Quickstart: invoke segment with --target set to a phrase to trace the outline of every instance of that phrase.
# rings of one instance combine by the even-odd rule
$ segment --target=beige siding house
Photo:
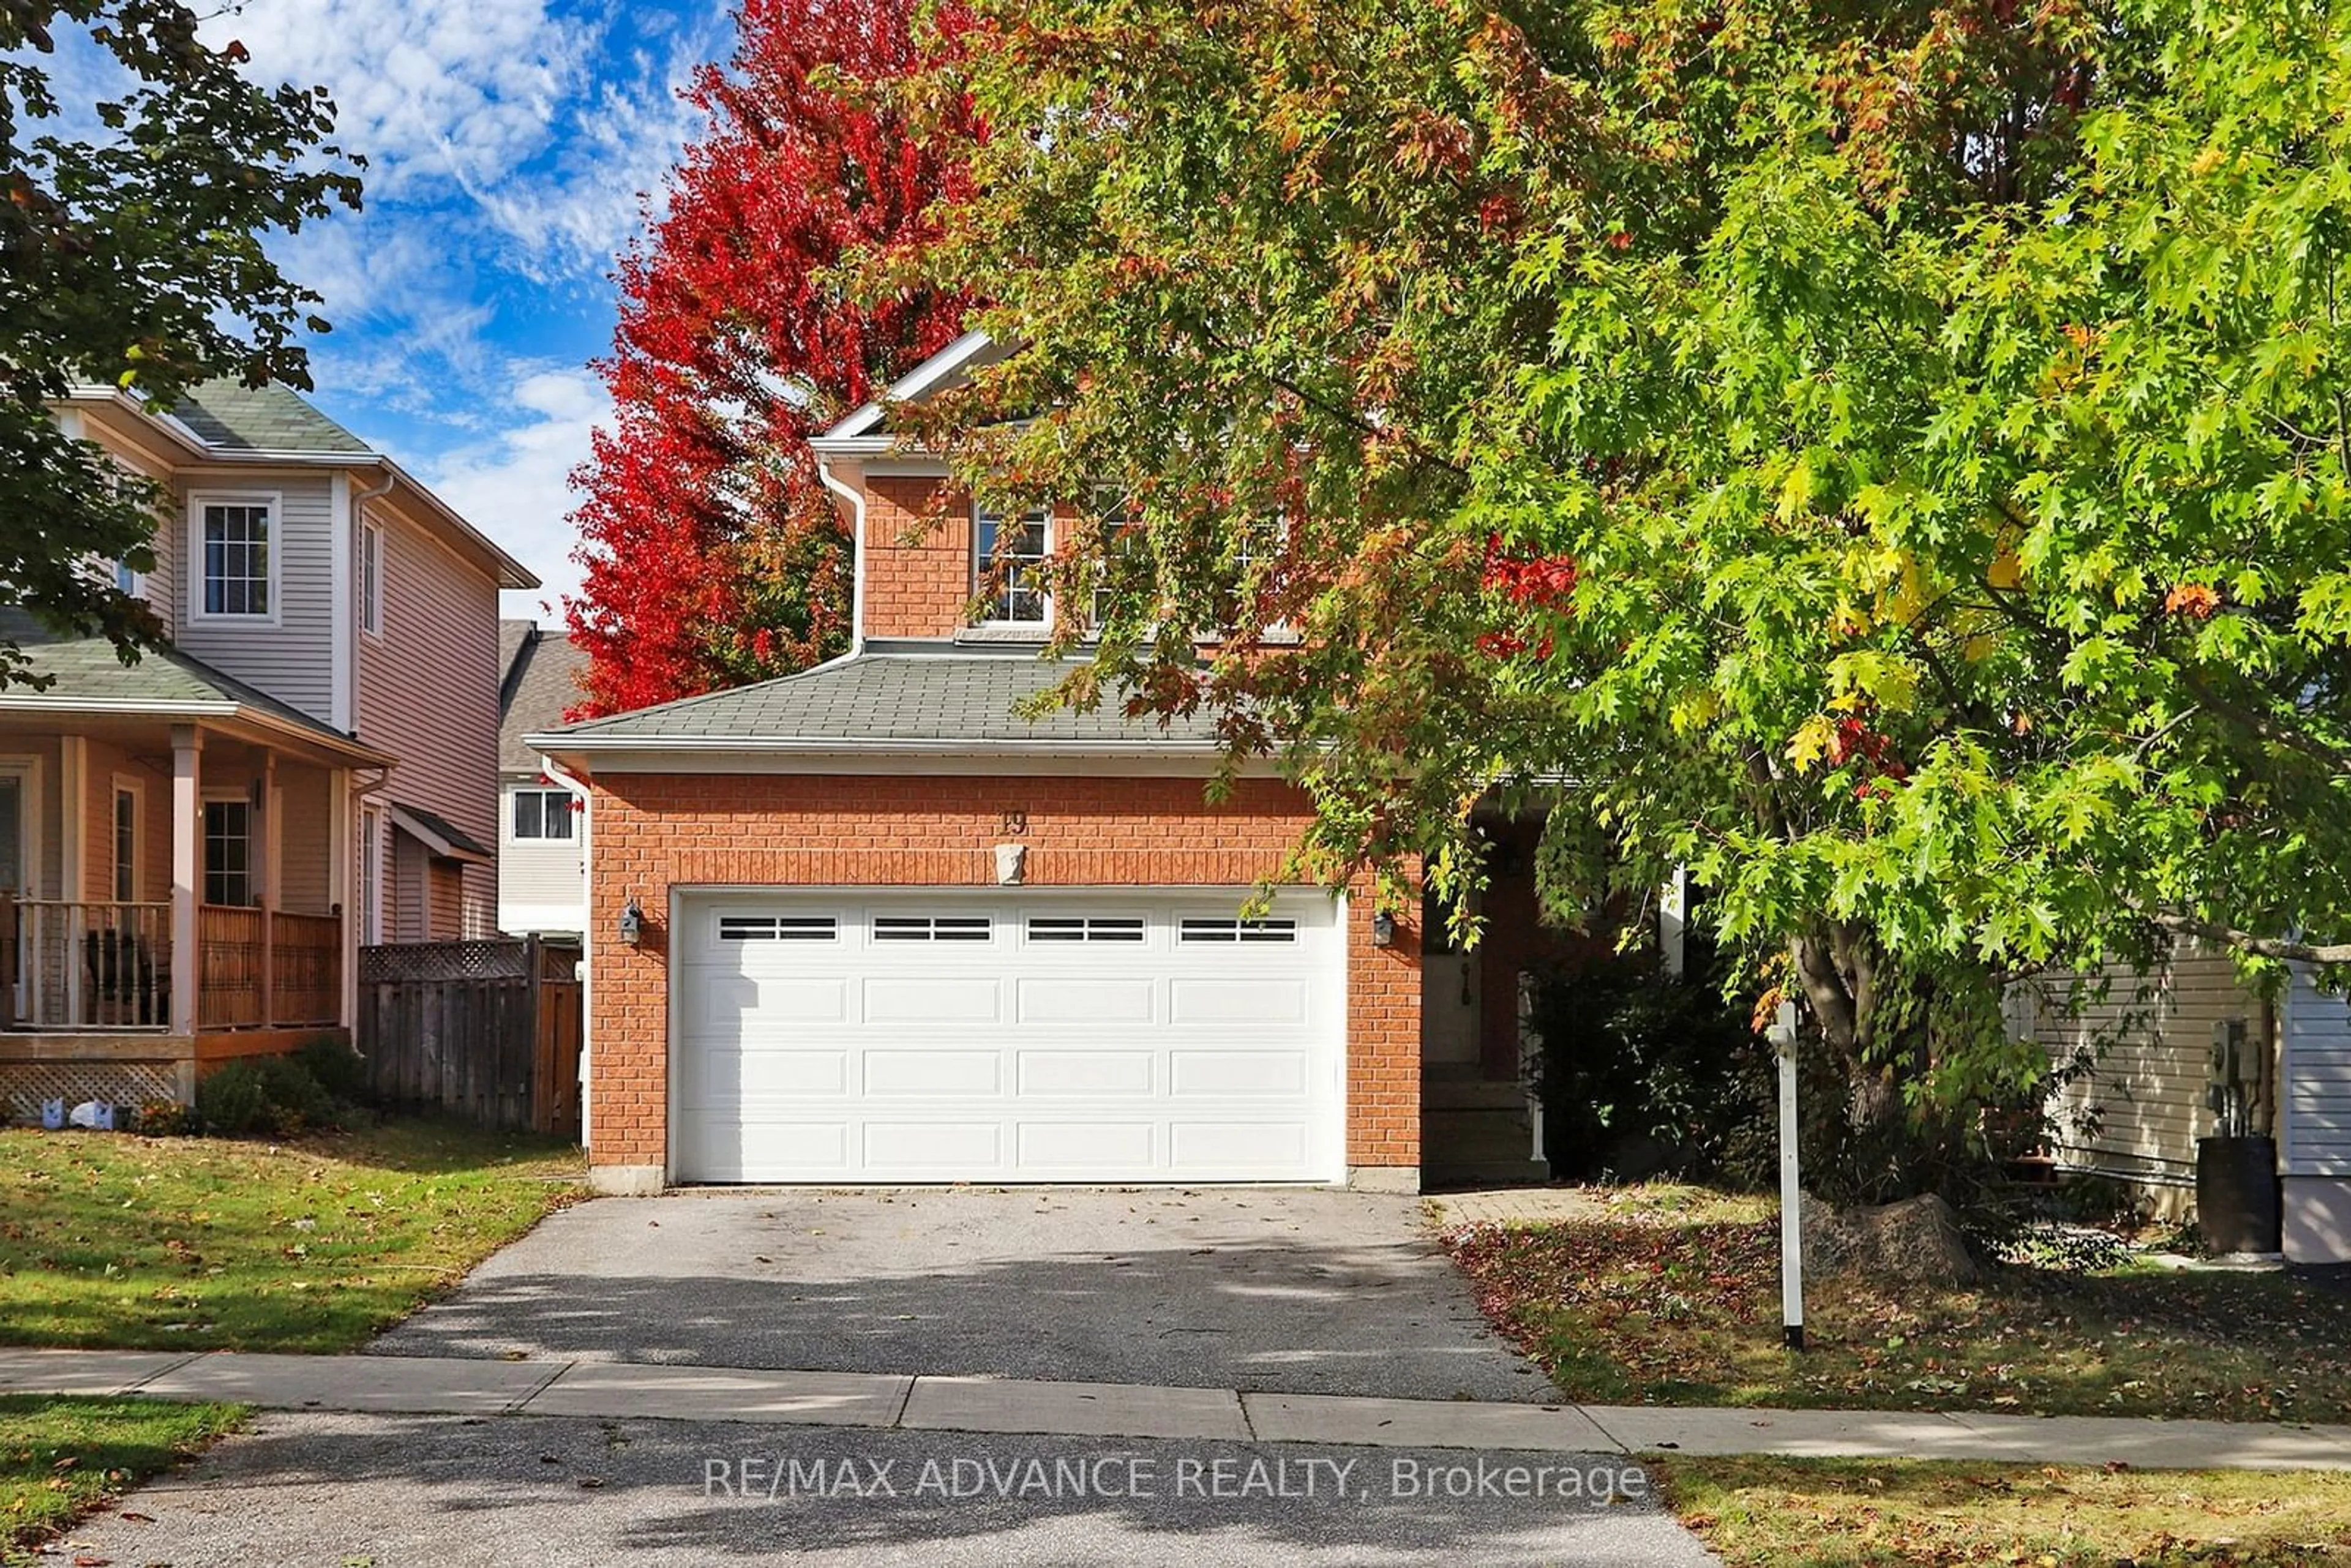
[[[544,760],[524,737],[559,727],[585,696],[578,680],[588,658],[569,637],[525,621],[508,621],[502,625],[504,679],[499,741],[501,813],[498,852],[498,925],[511,935],[585,934],[587,913],[588,797],[544,770]]]
[[[2351,1004],[2321,988],[2301,968],[2274,1001],[2242,986],[2229,955],[2184,943],[2158,967],[2142,974],[2118,967],[2083,977],[2063,976],[2020,985],[2011,994],[2011,1022],[2048,1047],[2059,1063],[2086,1057],[2087,1071],[2060,1092],[2057,1158],[2064,1167],[2111,1176],[2142,1188],[2158,1214],[2184,1218],[2195,1211],[2198,1141],[2218,1131],[2211,1102],[2216,1037],[2241,1040],[2236,1080],[2242,1086],[2252,1131],[2277,1140],[2284,1255],[2296,1263],[2351,1263]]]
[[[61,426],[166,487],[149,573],[94,562],[154,607],[171,643],[126,666],[102,640],[57,636],[19,611],[0,606],[0,622],[49,684],[0,688],[0,1114],[27,1116],[46,1099],[185,1097],[204,1066],[350,1026],[357,945],[392,936],[458,936],[495,926],[498,590],[536,585],[534,577],[388,459],[285,389],[212,385],[167,415],[108,389],[74,396],[57,410]]]

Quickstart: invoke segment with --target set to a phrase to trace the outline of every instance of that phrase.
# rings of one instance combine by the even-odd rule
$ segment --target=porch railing
[[[340,916],[275,913],[270,917],[274,925],[272,1004],[268,1023],[278,1026],[333,1026],[340,1020],[342,992],[342,946]]]
[[[197,999],[198,1027],[208,1030],[334,1025],[340,1021],[341,992],[341,916],[306,915],[206,904],[198,907],[199,963]]]
[[[265,914],[259,907],[214,905],[200,904],[197,915],[199,961],[197,987],[197,1024],[202,1030],[258,1025],[265,1019],[263,946]]]
[[[0,891],[0,1028],[22,1030],[169,1030],[172,984],[172,905],[167,903],[28,900]],[[343,974],[342,915],[286,913],[256,907],[202,904],[197,910],[196,1027],[203,1030],[331,1027],[340,1022]]]
[[[9,1027],[26,1030],[166,1030],[170,1024],[172,977],[170,904],[20,899],[0,894],[0,1014]]]

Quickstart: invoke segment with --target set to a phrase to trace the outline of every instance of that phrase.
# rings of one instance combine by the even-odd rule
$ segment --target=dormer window
[[[277,553],[273,546],[279,497],[274,495],[198,495],[191,497],[192,553],[200,577],[190,619],[275,622],[277,600]]]
[[[986,596],[983,624],[993,626],[1046,626],[1050,619],[1050,604],[1045,563],[1050,552],[1050,512],[1040,507],[1009,522],[1000,516],[975,510],[975,594]]]

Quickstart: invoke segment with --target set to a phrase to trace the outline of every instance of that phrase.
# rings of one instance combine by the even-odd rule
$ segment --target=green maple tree
[[[316,294],[286,277],[264,250],[265,239],[360,202],[359,163],[328,141],[335,111],[324,88],[260,87],[239,73],[247,51],[235,43],[215,50],[198,38],[198,15],[175,0],[6,0],[0,4],[0,576],[9,601],[59,629],[107,634],[128,657],[162,635],[152,616],[93,563],[115,559],[146,570],[162,491],[59,428],[50,406],[78,386],[121,387],[160,412],[201,381],[225,376],[310,386],[298,331],[324,332]],[[61,99],[49,62],[61,47],[78,48],[111,85],[96,103]],[[28,678],[16,643],[0,638],[0,686]]]
[[[967,203],[933,264],[994,304],[981,320],[1020,351],[919,418],[979,492],[1002,505],[1115,494],[1135,533],[1074,528],[1059,565],[1065,605],[1104,592],[1098,656],[1066,696],[1221,714],[1236,753],[1270,751],[1316,802],[1307,864],[1431,868],[1455,888],[1479,877],[1472,801],[1546,802],[1543,890],[1562,913],[1642,894],[1684,865],[1713,891],[1705,915],[1760,979],[1802,992],[1866,1121],[2029,1099],[2048,1059],[1998,1026],[1999,979],[2034,967],[2146,961],[2180,935],[2225,943],[2249,961],[2351,961],[2351,5],[2334,0],[1968,0],[1863,6],[1779,0],[1508,5],[1403,0],[1238,6],[1115,0],[989,6],[938,92],[967,92],[990,126]]]

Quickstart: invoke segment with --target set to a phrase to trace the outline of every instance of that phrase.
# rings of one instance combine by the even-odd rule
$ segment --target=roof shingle
[[[19,644],[33,675],[52,677],[51,685],[38,690],[25,688],[22,695],[67,706],[77,700],[130,706],[226,702],[251,708],[341,742],[350,739],[326,723],[170,646],[147,650],[136,663],[126,664],[106,638],[60,635],[26,611],[0,607],[0,637]]]
[[[1089,713],[1058,706],[1032,719],[1019,711],[1027,700],[1050,690],[1084,664],[1082,661],[1044,661],[1025,651],[956,651],[870,653],[791,676],[576,725],[560,732],[565,740],[592,749],[600,741],[710,743],[729,740],[837,742],[852,749],[858,742],[1153,743],[1196,746],[1214,743],[1214,728],[1203,715],[1163,725],[1155,718],[1128,719],[1113,693]]]
[[[525,743],[525,737],[558,728],[564,723],[567,713],[586,696],[579,682],[589,658],[568,636],[541,630],[529,622],[501,622],[502,643],[509,644],[501,697],[500,768],[503,772],[535,772],[541,767],[538,751]]]
[[[185,392],[172,413],[209,444],[223,450],[371,455],[374,450],[354,434],[331,420],[290,389],[274,382],[255,389],[230,379],[207,382]]]

